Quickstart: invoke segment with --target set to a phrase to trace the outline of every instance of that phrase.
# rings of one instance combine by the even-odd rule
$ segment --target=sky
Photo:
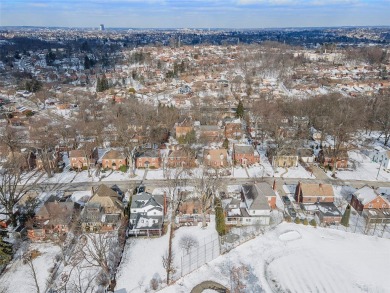
[[[390,0],[0,0],[0,26],[48,26],[71,27],[97,27],[103,23],[106,28],[115,27],[142,28],[259,28],[294,27],[322,27],[345,26],[382,26],[390,25]]]

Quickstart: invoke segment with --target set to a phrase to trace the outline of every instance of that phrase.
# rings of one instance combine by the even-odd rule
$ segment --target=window
[[[247,224],[248,223],[251,222],[251,219],[246,219]]]
[[[368,208],[372,208],[373,207],[371,203],[370,205],[369,203]]]

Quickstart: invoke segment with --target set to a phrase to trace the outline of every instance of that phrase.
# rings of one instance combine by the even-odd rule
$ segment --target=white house
[[[160,235],[161,237],[162,232],[165,208],[166,205],[164,196],[160,195],[153,195],[147,192],[144,192],[133,195],[132,198],[130,209],[129,230],[128,234],[137,236],[140,235],[144,235],[148,236],[153,235]]]
[[[271,210],[270,206],[268,202],[268,198],[276,196],[272,188],[269,184],[262,182],[263,183],[251,184],[243,185],[241,189],[241,201],[233,200],[226,206],[227,214],[226,224],[249,225],[254,225],[258,224],[263,225],[269,225],[270,221],[270,216]]]
[[[390,170],[390,151],[385,149],[381,147],[375,147],[375,149],[369,152],[369,156],[372,161],[380,164],[382,168],[387,169],[385,170]]]

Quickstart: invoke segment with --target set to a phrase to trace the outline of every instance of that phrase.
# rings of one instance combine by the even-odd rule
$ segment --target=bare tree
[[[170,282],[173,274],[174,275],[176,271],[176,269],[174,265],[174,253],[171,251],[167,250],[163,256],[162,257],[162,262],[163,266],[166,271],[167,275],[167,284],[170,284]]]
[[[7,161],[3,163],[0,169],[0,203],[4,208],[4,212],[0,212],[2,214],[4,214],[10,218],[13,225],[16,226],[17,224],[17,219],[14,210],[15,207],[24,195],[31,189],[33,185],[37,183],[41,176],[37,176],[38,172],[33,172],[27,173],[22,170],[23,163],[20,158],[15,158]]]
[[[36,293],[40,293],[41,292],[38,281],[36,268],[35,267],[33,261],[40,253],[38,251],[34,250],[33,251],[29,251],[23,254],[23,263],[28,265],[29,269],[29,273],[32,278],[34,283],[33,287],[34,287]]]
[[[204,167],[197,170],[193,175],[192,181],[195,188],[195,193],[199,200],[202,217],[202,228],[207,227],[206,219],[206,215],[211,209],[214,201],[214,197],[217,193],[217,192],[220,187],[221,181],[217,174],[218,174],[218,170],[207,169]]]
[[[193,236],[189,234],[184,234],[179,241],[179,245],[182,249],[186,251],[187,255],[191,249],[199,246],[199,243],[197,239]]]

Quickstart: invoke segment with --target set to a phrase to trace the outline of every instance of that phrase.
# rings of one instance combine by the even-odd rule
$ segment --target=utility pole
[[[381,166],[382,166],[384,159],[384,157],[383,157],[380,163],[380,165],[378,169],[378,174],[377,172],[376,180],[378,180],[378,178]]]

